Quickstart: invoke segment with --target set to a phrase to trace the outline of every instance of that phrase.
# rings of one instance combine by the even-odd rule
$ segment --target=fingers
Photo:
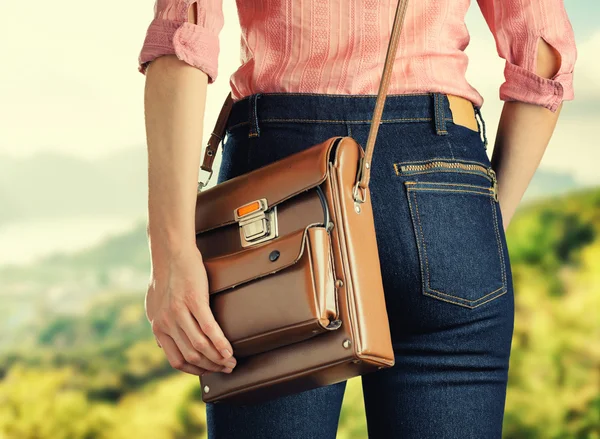
[[[187,314],[182,316],[178,319],[178,323],[189,339],[189,341],[194,349],[205,356],[214,363],[221,365],[226,365],[232,368],[235,366],[236,362],[235,358],[231,357],[225,358],[221,356],[209,338],[204,333],[192,314],[188,312]]]
[[[191,374],[199,376],[206,372],[206,370],[195,365],[187,362],[174,341],[169,335],[162,333],[157,335],[156,335],[158,342],[161,344],[164,351],[171,366],[175,369]]]
[[[187,362],[200,368],[216,372],[220,372],[224,369],[223,365],[211,361],[205,354],[206,349],[200,350],[196,349],[192,344],[186,333],[179,326],[175,333],[171,334],[171,337],[174,341],[179,349],[179,350]]]
[[[214,317],[208,303],[193,299],[189,299],[187,305],[200,328],[201,332],[207,336],[221,356],[226,359],[233,356],[233,349],[229,341],[228,341]]]
[[[158,346],[163,348],[172,367],[185,372],[197,375],[210,371],[230,373],[235,366],[237,362],[232,353],[233,349],[213,315],[208,302],[208,297],[196,294],[189,294],[181,300],[172,300],[167,308],[160,310],[151,322]]]

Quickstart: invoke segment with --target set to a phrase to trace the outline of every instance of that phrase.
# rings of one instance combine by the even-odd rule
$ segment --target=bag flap
[[[196,233],[201,233],[217,227],[221,227],[234,222],[234,210],[242,206],[262,198],[266,198],[269,207],[273,206],[306,190],[321,184],[325,179],[327,175],[329,154],[336,141],[343,137],[333,137],[321,143],[250,172],[228,180],[209,189],[198,193],[197,197],[195,215],[195,227]]]
[[[264,276],[275,273],[296,263],[303,255],[308,237],[308,229],[312,226],[306,228],[260,245],[235,253],[210,259],[204,261],[209,283],[209,294],[214,294]],[[278,252],[278,257],[272,262],[270,255],[274,251]]]

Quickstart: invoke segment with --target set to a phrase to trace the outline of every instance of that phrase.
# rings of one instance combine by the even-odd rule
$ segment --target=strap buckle
[[[366,189],[362,188],[360,188],[359,183],[359,181],[357,181],[354,186],[353,189],[353,198],[355,203],[362,204],[366,201]]]
[[[208,171],[201,168],[200,171],[204,171],[207,175],[204,181],[200,176],[200,178],[198,182],[197,192],[201,192],[203,188],[207,186],[213,174],[213,170]]]
[[[356,181],[352,191],[354,202],[360,204],[364,203],[366,200],[366,190],[358,185],[361,181],[363,174],[363,166],[365,158],[363,155],[359,160]]]

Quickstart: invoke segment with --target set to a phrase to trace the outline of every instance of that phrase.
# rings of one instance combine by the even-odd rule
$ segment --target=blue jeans
[[[447,95],[433,93],[412,95],[388,95],[376,141],[370,185],[376,233],[388,313],[395,354],[395,366],[361,376],[369,438],[434,439],[501,439],[514,316],[514,301],[511,269],[499,205],[493,191],[495,185],[482,132],[454,123]],[[257,93],[234,103],[228,122],[218,183],[282,158],[334,136],[350,136],[365,147],[376,96],[272,93]],[[335,439],[346,381],[257,404],[241,406],[224,403],[206,405],[209,439]]]

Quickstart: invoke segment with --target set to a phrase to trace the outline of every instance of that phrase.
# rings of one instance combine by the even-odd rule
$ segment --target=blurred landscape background
[[[27,3],[0,2],[0,16],[11,18],[0,30],[6,57],[15,67],[4,71],[0,92],[0,439],[113,439],[140,437],[161,439],[206,438],[205,409],[196,377],[173,370],[157,346],[145,316],[143,302],[150,269],[146,232],[147,158],[143,120],[143,77],[137,70],[137,56],[153,13],[151,0],[134,0],[125,4],[107,0],[93,15],[84,4],[70,0],[45,4],[33,15]],[[600,26],[597,21],[600,5],[592,0],[564,0],[576,33],[579,52],[575,82],[576,101],[565,103],[557,130],[507,233],[515,286],[516,316],[503,437],[511,439],[600,439],[600,170],[600,146],[596,132],[600,113]],[[466,21],[471,33],[469,79],[486,100],[482,110],[490,141],[490,156],[502,103],[497,99],[504,63],[474,1]],[[239,63],[239,26],[234,0],[224,0],[225,26],[222,32],[218,80],[209,87],[205,127],[205,141],[229,88],[228,79]],[[359,377],[348,381],[340,423],[338,439],[362,439],[367,437]],[[13,43],[24,22],[29,24],[27,35]],[[93,25],[82,18],[94,16]]]

